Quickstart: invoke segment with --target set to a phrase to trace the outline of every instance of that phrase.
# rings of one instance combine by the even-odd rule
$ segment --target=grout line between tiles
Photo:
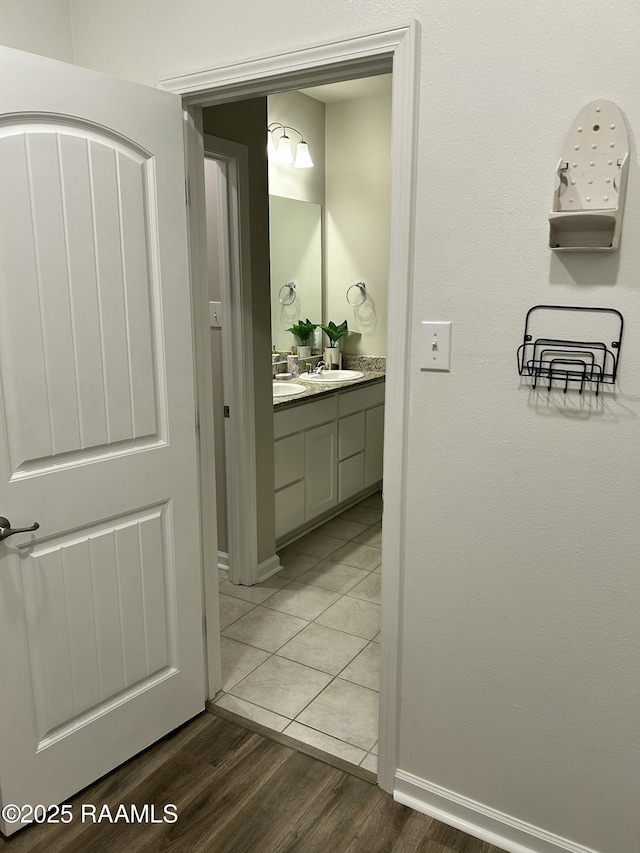
[[[300,666],[304,666],[315,671],[332,677],[333,678],[337,678],[340,673],[360,654],[363,652],[372,641],[367,641],[366,638],[357,637],[357,639],[365,640],[367,644],[354,655],[345,666],[341,669],[339,673],[335,674],[328,672],[310,664],[305,663],[285,657],[285,656],[278,653],[292,640],[298,635],[296,634],[288,640],[274,652],[269,652],[256,646],[252,646],[251,644],[247,643],[241,643],[245,645],[250,648],[265,652],[270,656],[267,658],[260,664],[257,666],[261,666],[266,663],[272,657],[278,657],[283,660],[286,660],[292,663],[296,663],[300,665]],[[340,633],[344,633],[350,637],[356,637],[356,635],[346,633],[341,631]],[[328,628],[328,626],[324,626],[320,625],[320,627],[324,627],[330,630],[339,630],[332,628]],[[251,673],[248,673],[247,676],[243,676],[243,680]],[[243,642],[237,640],[234,642]],[[226,639],[234,639],[232,638],[225,638]],[[301,630],[305,630],[304,628]]]
[[[336,674],[335,678],[339,678],[347,667],[351,665],[355,659],[367,649],[369,645],[375,641],[369,640],[365,646]],[[342,680],[348,681],[350,679],[343,678]],[[355,682],[349,682],[352,683],[357,683]],[[363,685],[357,685],[360,686],[365,686]],[[349,636],[354,636],[353,634]],[[372,689],[371,687],[367,689]]]
[[[230,689],[234,687],[251,674],[260,666],[268,660],[272,657],[274,653],[270,653],[265,650],[259,649],[256,647],[238,640],[234,640],[233,638],[225,637],[223,638],[229,640],[245,646],[248,648],[256,650],[261,651],[269,655],[265,660],[258,664],[251,670],[244,675],[243,675],[241,679],[233,684]],[[223,686],[223,692],[226,694],[230,692],[229,690],[225,690]]]
[[[327,610],[341,599],[339,598],[329,604],[319,613],[312,619],[306,621],[312,622],[320,616]],[[306,586],[312,589],[322,590],[326,592],[334,592],[336,591],[326,590],[323,588],[315,586],[311,584],[305,584],[300,581],[294,581],[302,586]],[[291,615],[297,618],[305,618],[307,617],[298,616],[295,614],[291,614],[286,611],[280,611],[275,608],[266,608],[271,609],[275,612],[280,612],[286,615]],[[340,594],[340,597],[343,597],[343,594]],[[286,587],[281,588],[285,589]]]
[[[242,702],[273,714],[289,721],[287,725],[295,719],[285,714],[276,711],[263,705],[261,705],[257,702],[248,700],[229,692],[230,693],[223,693],[223,696],[229,695],[231,698],[239,700]],[[261,725],[265,725],[269,728],[274,728],[265,723]],[[279,731],[277,728],[273,730]],[[217,705],[217,702],[213,703]]]
[[[337,679],[336,676],[321,692],[312,700],[293,718],[293,722],[297,722],[301,725],[311,728],[315,731],[333,738],[356,748],[364,750],[367,748],[362,747],[339,738],[334,735],[327,732],[321,730],[313,726],[308,723],[304,722],[299,719],[300,715],[303,714],[307,707],[328,689]]]
[[[312,730],[317,733],[330,738],[342,744],[365,752],[365,755],[362,759],[363,762],[369,753],[364,748],[331,734],[331,735],[307,723],[303,723],[294,718],[287,726],[284,731],[293,723],[297,723],[299,725]],[[361,762],[360,762],[355,766],[360,766]],[[375,747],[375,743],[373,748]]]
[[[302,620],[307,622],[307,625],[300,629],[283,643],[276,650],[272,652],[269,650],[264,649],[258,646],[253,645],[249,642],[238,640],[232,637],[228,637],[221,631],[221,635],[225,637],[225,639],[230,639],[252,648],[265,652],[271,655],[277,655],[280,650],[297,636],[303,631],[311,624],[317,624],[321,627],[327,628],[344,634],[349,637],[355,637],[363,640],[368,644],[375,641],[373,638],[363,637],[357,634],[354,634],[332,626],[327,626],[317,622],[316,620],[322,616],[325,611],[321,612],[318,616],[311,620]],[[334,602],[325,609],[328,609],[339,602],[342,598],[346,597],[355,598],[352,596],[348,596],[348,594],[344,593]],[[279,613],[283,611],[272,610],[269,608],[264,608],[269,610],[274,613]],[[365,602],[368,603],[373,604],[378,607],[381,606],[373,602]],[[232,623],[223,630],[225,630],[236,622]],[[303,619],[303,617],[292,617],[297,618]],[[247,614],[242,615],[246,615],[252,611],[247,611]],[[284,613],[284,615],[292,615],[290,614]],[[354,599],[359,601],[363,599],[361,599]],[[315,669],[317,667],[309,667]],[[256,607],[262,605],[255,605]],[[366,646],[361,650],[362,652]],[[324,670],[317,670],[322,672]],[[380,632],[378,631],[375,636]],[[356,653],[360,655],[360,652]],[[300,662],[296,661],[292,661],[295,662]],[[241,619],[242,617],[238,617]],[[237,622],[238,620],[234,620]]]
[[[366,648],[366,646],[358,652],[356,654],[340,671],[340,673],[335,674],[328,672],[310,664],[302,663],[299,661],[290,659],[278,653],[285,647],[283,645],[280,649],[274,652],[272,656],[276,656],[284,660],[301,665],[318,672],[329,676],[333,679],[337,678],[339,674]],[[356,635],[347,635],[351,637]],[[320,627],[326,627],[325,625]],[[358,639],[364,639],[363,637]],[[265,664],[268,661],[264,661]]]
[[[376,742],[361,760],[358,765],[358,766],[362,766],[369,756],[373,755],[372,751],[374,747],[375,748],[377,741]],[[379,757],[374,755],[376,759]]]
[[[224,636],[224,632],[234,624],[250,612],[252,611],[247,609],[247,611],[224,627],[220,632],[222,637]],[[252,609],[259,605],[252,605]],[[247,604],[251,604],[251,602],[246,602]],[[234,600],[239,600],[238,598]]]

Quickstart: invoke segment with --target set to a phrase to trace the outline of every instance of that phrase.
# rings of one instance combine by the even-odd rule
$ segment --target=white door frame
[[[184,111],[184,132],[186,167],[187,220],[189,243],[194,360],[196,393],[195,397],[199,466],[200,520],[203,596],[203,623],[205,642],[205,699],[212,699],[222,686],[218,580],[217,520],[215,466],[215,441],[209,307],[204,159],[202,120],[202,109]]]
[[[218,194],[218,220],[220,228],[220,293],[223,313],[222,334],[224,401],[230,408],[230,429],[225,429],[226,493],[228,524],[229,579],[236,583],[250,585],[258,581],[257,504],[254,383],[253,370],[253,336],[246,334],[246,318],[251,316],[251,287],[248,159],[247,146],[208,135],[204,135],[204,157],[220,162],[224,173],[225,192]]]
[[[392,71],[392,137],[391,206],[384,461],[385,512],[383,521],[382,630],[380,704],[379,786],[391,793],[398,759],[398,728],[401,680],[402,597],[405,542],[405,491],[408,402],[410,309],[413,265],[419,58],[419,24],[415,21],[405,26],[227,66],[174,76],[161,81],[163,88],[181,95],[186,109],[187,171],[192,191],[190,212],[194,311],[202,310],[208,325],[205,245],[202,241],[204,212],[203,150],[201,128],[201,109],[205,106]],[[201,373],[198,368],[209,356],[209,341],[196,321],[196,348],[205,347],[206,352],[196,352],[196,377],[202,434],[204,410],[211,409],[210,366]],[[207,471],[202,470],[202,487],[214,490],[210,464]],[[204,553],[211,558],[210,549]]]

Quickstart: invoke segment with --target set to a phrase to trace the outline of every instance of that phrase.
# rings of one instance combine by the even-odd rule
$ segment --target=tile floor
[[[377,772],[382,497],[379,492],[278,552],[284,570],[258,586],[244,587],[231,584],[226,572],[220,572],[220,594],[223,689],[215,704],[372,771]]]

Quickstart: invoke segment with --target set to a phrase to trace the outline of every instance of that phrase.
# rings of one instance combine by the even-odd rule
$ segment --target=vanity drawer
[[[274,448],[275,488],[277,490],[304,478],[305,462],[305,442],[303,433],[297,433],[275,441]]]
[[[385,382],[380,382],[341,393],[338,398],[338,417],[343,417],[372,407],[384,403],[385,393]]]
[[[336,419],[337,415],[337,396],[333,396],[316,401],[307,403],[279,412],[274,412],[274,437],[277,439],[289,434],[308,429]]]

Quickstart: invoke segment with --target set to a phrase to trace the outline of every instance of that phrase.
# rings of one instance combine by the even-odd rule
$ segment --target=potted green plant
[[[301,342],[297,347],[298,356],[301,358],[309,358],[311,354],[311,347],[308,342],[317,326],[308,319],[292,325],[287,331],[291,332]]]
[[[332,320],[326,325],[319,324],[319,326],[326,334],[329,341],[329,346],[324,349],[324,361],[331,367],[340,365],[340,348],[339,343],[342,337],[349,333],[346,319],[340,325],[336,325]]]

